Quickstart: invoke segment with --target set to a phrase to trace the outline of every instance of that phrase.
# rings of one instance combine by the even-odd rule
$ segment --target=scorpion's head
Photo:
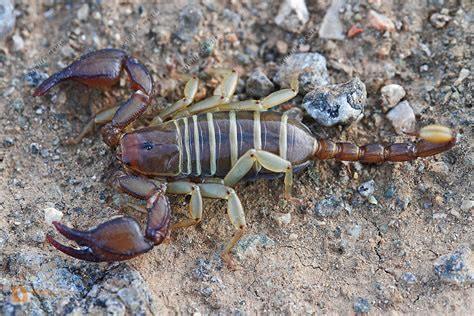
[[[125,134],[121,137],[119,149],[117,157],[125,166],[135,172],[140,174],[153,176],[176,175],[179,171],[179,161],[180,151],[177,142],[177,136],[175,130],[165,130],[154,127],[149,127]]]

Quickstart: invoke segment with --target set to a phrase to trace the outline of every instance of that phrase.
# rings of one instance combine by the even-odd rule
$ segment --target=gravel
[[[359,313],[368,313],[370,310],[370,304],[367,299],[359,297],[359,298],[356,299],[353,306],[354,312]]]
[[[274,82],[278,83],[282,87],[289,87],[291,80],[295,75],[299,75],[299,85],[300,93],[304,92],[308,92],[317,87],[329,84],[329,76],[326,64],[326,58],[322,55],[318,53],[296,53],[290,55],[284,59],[284,63],[280,67],[274,78]]]
[[[334,217],[341,213],[344,209],[344,204],[341,198],[334,196],[332,196],[321,200],[316,203],[314,210],[315,215],[319,217]]]
[[[471,249],[467,246],[462,246],[450,253],[442,256],[437,259],[434,264],[434,272],[444,283],[461,285],[465,284],[469,285],[474,283],[474,260]]]
[[[360,119],[363,115],[364,108],[366,103],[367,94],[365,84],[357,77],[347,82],[340,84],[326,86],[317,88],[305,95],[302,105],[305,110],[320,124],[327,126],[332,126],[340,124],[349,124]]]
[[[324,17],[319,30],[319,37],[324,39],[343,40],[345,37],[344,31],[344,27],[339,16],[340,11],[342,10],[345,4],[346,0],[333,0],[331,4]]]

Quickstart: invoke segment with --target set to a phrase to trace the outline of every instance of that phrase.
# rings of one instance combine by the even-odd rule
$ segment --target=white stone
[[[384,105],[390,108],[394,107],[396,105],[405,97],[406,93],[403,87],[397,84],[390,84],[381,88],[381,92],[382,98]]]
[[[278,225],[280,226],[284,226],[290,224],[291,220],[291,213],[286,213],[284,214],[279,216],[275,216],[275,219]]]
[[[21,51],[23,50],[25,45],[24,46],[24,41],[22,37],[18,34],[16,34],[12,36],[13,46],[13,50],[16,51]]]
[[[339,17],[339,13],[346,3],[346,0],[333,0],[331,5],[327,11],[323,19],[321,26],[319,30],[319,37],[326,39],[343,40],[345,37],[344,31],[344,27]]]
[[[405,132],[413,132],[415,127],[416,120],[414,112],[410,105],[407,101],[401,101],[397,106],[392,109],[387,113],[387,117],[390,121],[397,132],[401,134]]]
[[[302,30],[304,26],[307,22],[309,18],[309,13],[306,5],[305,0],[284,0],[281,4],[277,15],[275,18],[275,23],[279,26],[289,31],[294,32],[298,32]]]
[[[49,225],[52,225],[52,222],[61,220],[63,216],[63,213],[55,208],[53,207],[48,207],[44,209],[45,222]]]
[[[88,20],[87,19],[89,15],[89,8],[88,4],[85,4],[81,6],[81,7],[77,12],[77,18],[82,21]]]

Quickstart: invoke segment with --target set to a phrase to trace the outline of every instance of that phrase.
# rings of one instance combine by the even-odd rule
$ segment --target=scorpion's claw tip
[[[93,254],[90,248],[87,247],[82,249],[78,249],[67,246],[66,246],[55,240],[52,236],[48,235],[47,236],[46,238],[48,243],[58,250],[68,255],[81,260],[91,261],[95,262],[102,261],[102,260]]]

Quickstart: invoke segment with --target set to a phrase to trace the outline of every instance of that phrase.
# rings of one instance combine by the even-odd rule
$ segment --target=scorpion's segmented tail
[[[403,143],[396,143],[388,145],[384,145],[377,143],[360,146],[351,143],[343,142],[334,142],[327,140],[316,140],[317,144],[314,155],[314,159],[335,159],[343,161],[359,161],[365,163],[379,163],[387,161],[397,162],[413,160],[419,157],[425,157],[434,155],[448,150],[454,146],[456,142],[456,134],[446,127],[438,125],[429,125],[421,129],[417,135],[422,140],[416,143],[407,142]]]

